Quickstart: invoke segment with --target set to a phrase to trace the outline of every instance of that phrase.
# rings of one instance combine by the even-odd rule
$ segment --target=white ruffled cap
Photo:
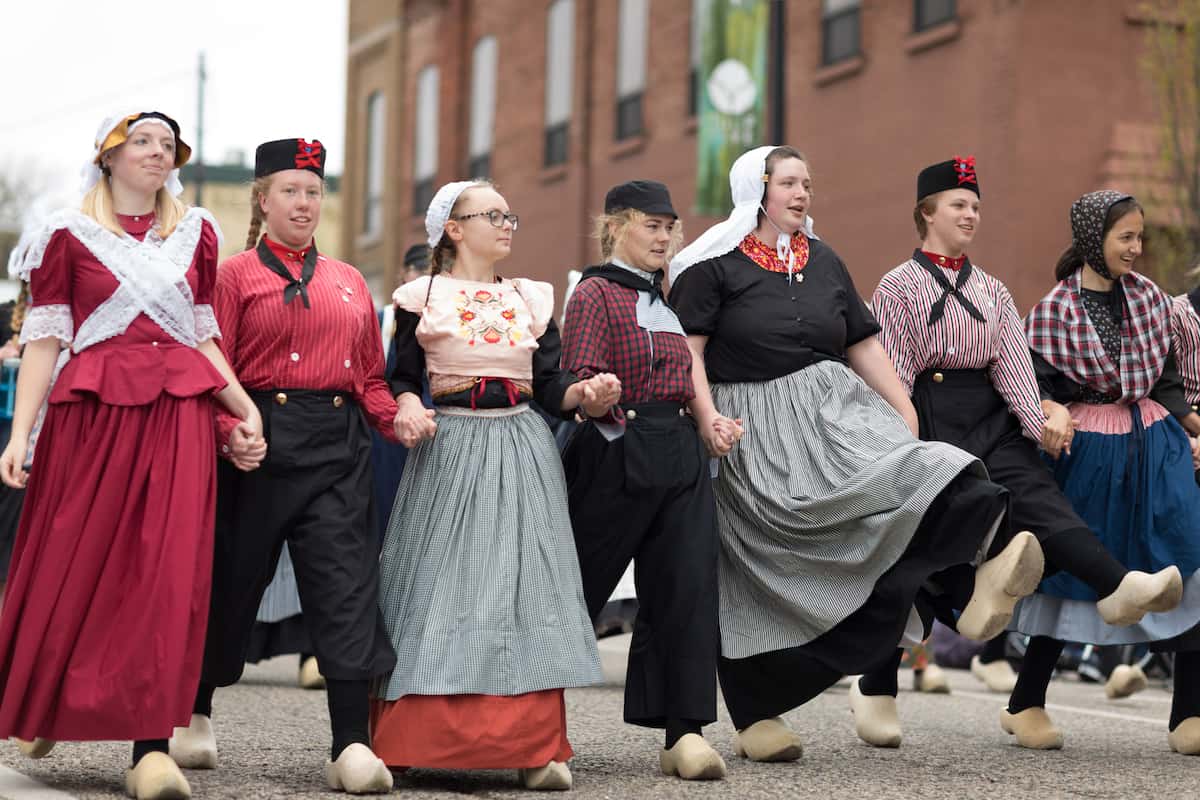
[[[758,212],[762,200],[767,156],[778,146],[765,145],[746,152],[737,158],[732,165],[729,178],[734,208],[727,219],[711,227],[676,255],[670,262],[669,273],[670,280],[673,284],[681,273],[694,264],[726,254],[736,248],[746,236],[756,229],[758,222]],[[816,238],[811,217],[806,217],[804,230],[809,237]]]
[[[468,180],[454,182],[443,185],[437,192],[430,204],[426,214],[425,225],[428,237],[428,244],[431,250],[436,248],[444,232],[444,225],[449,219],[453,208],[459,197],[465,190],[475,186],[481,185],[478,181]]]
[[[84,195],[104,177],[99,164],[100,149],[109,135],[123,120],[141,112],[133,111],[105,118],[98,128],[91,157],[82,165],[80,190]],[[177,168],[170,170],[165,186],[170,194],[177,197],[182,193],[183,187],[179,176],[181,171]],[[148,123],[157,123],[171,130],[167,123],[155,117],[149,117],[134,123],[130,130]]]

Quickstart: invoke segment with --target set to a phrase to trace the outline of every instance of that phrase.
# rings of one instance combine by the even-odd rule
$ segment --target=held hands
[[[24,488],[28,478],[28,474],[23,466],[28,449],[28,438],[12,436],[0,457],[0,478],[6,486],[18,489]]]
[[[232,430],[229,442],[231,460],[235,467],[245,472],[252,471],[260,466],[267,452],[267,444],[263,436],[261,416],[256,408]]]
[[[434,421],[435,411],[425,408],[418,396],[411,393],[406,393],[397,397],[398,411],[393,421],[393,429],[396,437],[406,448],[412,448],[422,440],[435,436],[437,426]]]
[[[718,414],[707,424],[700,424],[699,431],[710,457],[722,457],[728,454],[732,448],[742,437],[744,433],[743,423],[741,419],[732,419]]]
[[[1048,410],[1046,422],[1043,429],[1041,442],[1043,450],[1053,458],[1057,458],[1063,453],[1070,454],[1070,446],[1078,421],[1071,418],[1069,410],[1061,404],[1053,403]]]
[[[1192,451],[1193,465],[1195,470],[1200,470],[1200,437],[1195,438],[1190,438],[1191,449]]]
[[[611,407],[620,400],[621,386],[619,379],[615,375],[608,373],[599,373],[590,378],[580,382],[581,399],[579,404],[589,417],[600,417],[607,413]]]

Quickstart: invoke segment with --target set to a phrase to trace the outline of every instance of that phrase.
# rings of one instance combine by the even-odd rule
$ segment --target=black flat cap
[[[667,187],[663,184],[655,181],[636,180],[620,184],[610,189],[605,198],[605,214],[627,209],[634,209],[647,214],[669,215],[678,219],[678,215],[673,207]]]

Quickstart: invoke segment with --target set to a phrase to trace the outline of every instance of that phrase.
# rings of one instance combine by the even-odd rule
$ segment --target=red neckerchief
[[[922,253],[934,264],[938,266],[950,269],[956,272],[961,269],[966,259],[966,254],[956,258],[946,256],[930,251],[922,249]]]
[[[282,261],[302,262],[309,251],[313,246],[312,242],[307,246],[301,250],[297,251],[273,240],[268,236],[264,235],[263,239],[273,254]]]
[[[739,245],[739,249],[760,267],[771,272],[788,273],[787,262],[779,258],[774,246],[764,243],[751,232],[742,241]],[[793,271],[798,273],[805,267],[809,258],[809,242],[807,236],[802,232],[797,232],[791,238],[791,246],[795,259]]]

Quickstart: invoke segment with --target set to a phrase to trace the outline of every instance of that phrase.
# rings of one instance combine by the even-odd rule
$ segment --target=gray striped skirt
[[[273,578],[264,593],[255,620],[261,623],[275,623],[296,615],[302,612],[294,569],[287,543],[285,541]]]
[[[768,382],[713,384],[714,403],[723,415],[744,420],[745,436],[720,465],[715,492],[720,533],[720,617],[723,657],[737,659],[812,642],[864,605],[881,575],[902,557],[932,500],[966,467],[980,463],[969,454],[948,444],[916,440],[899,414],[848,367],[828,360]]]
[[[436,435],[410,451],[393,508],[382,553],[380,603],[398,664],[376,696],[391,701],[408,694],[438,695],[461,694],[517,695],[533,691],[597,684],[602,680],[594,634],[586,609],[566,501],[564,477],[559,454],[546,423],[525,405],[514,409],[473,412],[466,409],[438,409]]]

